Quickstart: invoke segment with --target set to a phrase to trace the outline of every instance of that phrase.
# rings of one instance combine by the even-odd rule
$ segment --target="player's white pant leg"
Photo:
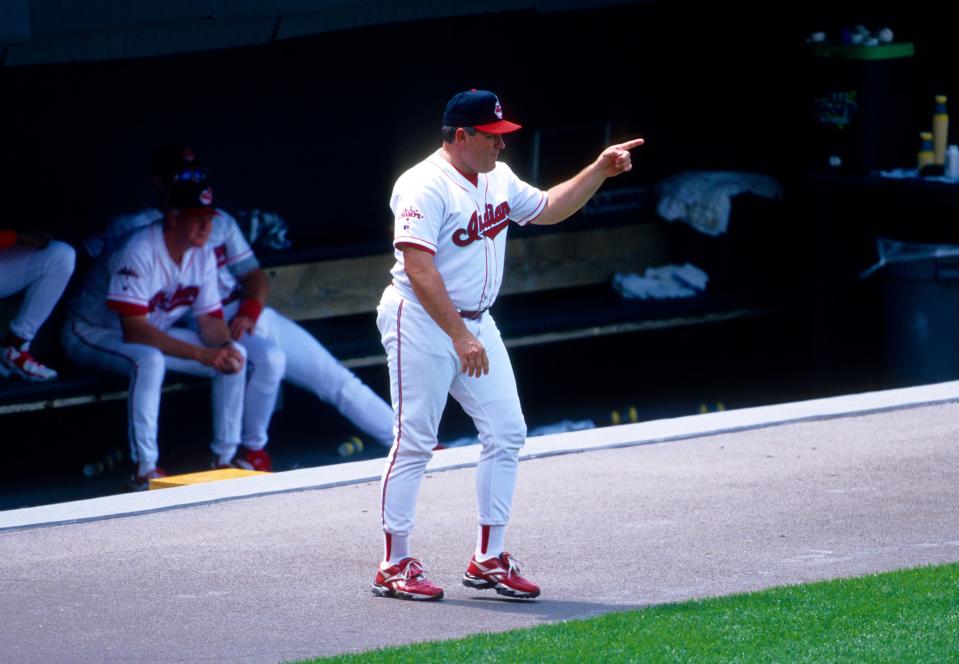
[[[93,326],[71,319],[65,323],[61,336],[62,345],[69,359],[77,365],[128,377],[128,435],[132,462],[139,464],[139,472],[143,473],[155,467],[158,459],[157,436],[157,424],[161,391],[166,365],[163,355],[157,348],[140,344],[130,344],[123,341],[122,332],[113,329]]]
[[[505,525],[509,519],[517,474],[519,451],[525,442],[527,430],[518,395],[513,371],[507,351],[492,317],[486,313],[480,321],[466,321],[469,328],[483,344],[489,358],[490,374],[478,377],[470,377],[460,371],[456,376],[449,393],[460,403],[476,424],[482,446],[476,474],[476,490],[479,523],[485,525]]]
[[[268,442],[268,427],[273,414],[280,386],[286,370],[286,356],[273,340],[254,334],[245,334],[239,342],[247,351],[247,383],[245,391],[241,443],[250,450],[262,450]]]
[[[213,440],[211,448],[215,455],[222,457],[233,456],[240,442],[241,436],[244,396],[246,385],[246,371],[242,370],[233,374],[223,374],[198,362],[170,356],[164,356],[168,370],[212,378],[212,406]],[[190,329],[174,327],[166,331],[170,335],[196,345],[203,345],[198,333]],[[240,345],[236,345],[236,349],[246,358],[246,349]]]
[[[17,246],[0,251],[0,299],[25,290],[22,304],[16,316],[10,323],[10,331],[17,336],[28,341],[34,338],[40,326],[47,320],[60,298],[74,270],[75,264],[75,250],[67,243],[52,240],[44,249],[33,249]]]
[[[243,445],[252,450],[259,450],[264,448],[268,441],[268,427],[274,411],[281,383],[285,372],[286,358],[273,340],[258,332],[259,326],[254,334],[245,334],[238,343],[246,349],[248,365],[240,439]],[[239,301],[224,306],[224,316],[227,321],[232,320],[239,308]],[[196,320],[190,316],[185,320],[189,329],[197,331]]]
[[[273,339],[286,355],[286,379],[292,383],[315,394],[320,399],[332,405],[344,416],[386,448],[393,443],[393,410],[385,401],[341,363],[313,336],[298,324],[268,307],[263,310],[256,329]]]
[[[394,292],[385,294],[378,308],[377,322],[388,359],[391,384],[391,394],[395,412],[394,421],[395,441],[388,455],[381,481],[381,517],[385,532],[408,536],[414,525],[416,500],[423,473],[437,443],[437,433],[450,386],[459,368],[458,360],[449,338],[419,305],[403,300]]]

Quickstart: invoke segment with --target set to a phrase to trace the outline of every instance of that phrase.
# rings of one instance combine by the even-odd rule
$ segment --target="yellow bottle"
[[[920,135],[921,140],[920,149],[918,153],[918,158],[917,167],[921,174],[924,167],[934,165],[933,132],[921,132]]]
[[[934,163],[937,165],[943,165],[945,161],[945,157],[948,135],[948,126],[949,120],[946,107],[947,97],[943,95],[937,95],[935,98],[935,108],[933,118],[934,152]]]

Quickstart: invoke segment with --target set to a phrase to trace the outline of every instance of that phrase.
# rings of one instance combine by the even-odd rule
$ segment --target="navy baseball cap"
[[[471,127],[490,134],[504,134],[519,130],[523,126],[503,119],[502,105],[496,95],[489,91],[472,89],[457,94],[449,100],[443,115],[443,125],[451,127]]]
[[[183,174],[177,174],[168,191],[165,202],[167,209],[176,209],[186,213],[191,216],[201,216],[214,212],[212,187],[205,178],[200,179],[192,177],[182,177]]]

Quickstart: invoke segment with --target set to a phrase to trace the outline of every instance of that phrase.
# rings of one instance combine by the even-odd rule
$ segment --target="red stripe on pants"
[[[397,415],[397,435],[396,442],[392,450],[393,456],[383,481],[381,500],[381,521],[385,529],[385,500],[389,477],[395,463],[397,457],[402,436],[402,362],[401,323],[403,306],[406,301],[401,301],[398,308],[396,329],[397,337],[397,378],[398,382]]]

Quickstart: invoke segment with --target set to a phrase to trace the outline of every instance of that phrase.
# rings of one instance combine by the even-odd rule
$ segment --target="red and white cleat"
[[[438,600],[443,598],[443,590],[425,577],[426,569],[419,560],[410,557],[402,560],[394,565],[390,566],[385,562],[381,562],[373,583],[372,590],[373,594],[382,597],[395,597],[405,599],[424,601]]]
[[[497,593],[508,597],[532,599],[540,595],[540,588],[534,583],[520,576],[520,568],[518,562],[513,559],[508,552],[503,552],[497,557],[493,557],[486,560],[477,560],[475,553],[470,562],[462,582],[464,586],[476,589],[495,589]]]
[[[253,470],[265,472],[272,472],[272,461],[270,456],[265,449],[256,450],[252,450],[244,447],[246,454],[242,457]]]
[[[9,377],[18,377],[25,380],[36,382],[42,382],[55,379],[59,376],[56,371],[44,365],[35,359],[27,348],[23,347],[8,346],[0,348],[0,376]]]

